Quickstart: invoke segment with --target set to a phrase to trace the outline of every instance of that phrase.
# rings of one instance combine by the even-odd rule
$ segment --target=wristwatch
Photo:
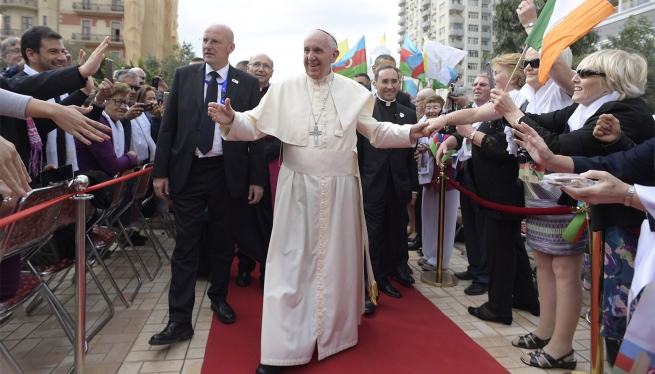
[[[100,108],[105,108],[106,104],[106,102],[107,100],[104,101],[103,104],[100,104],[94,99],[92,103],[94,105]]]
[[[526,25],[524,25],[524,29],[525,28],[533,27],[535,24],[534,22],[530,22]]]
[[[624,204],[626,207],[630,207],[631,206],[633,197],[635,192],[635,188],[632,184],[629,188],[624,200]]]
[[[469,136],[468,138],[472,141],[474,140],[475,135],[477,131],[478,130],[474,130]]]

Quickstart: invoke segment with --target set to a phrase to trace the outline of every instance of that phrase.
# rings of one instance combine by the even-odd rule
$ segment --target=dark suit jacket
[[[404,203],[411,201],[413,191],[417,192],[419,188],[418,179],[418,168],[413,156],[415,148],[403,148],[381,149],[373,147],[368,139],[357,132],[358,138],[357,148],[358,152],[358,160],[363,192],[363,200],[369,202],[375,202],[380,199],[387,184],[387,180],[390,172],[393,176],[394,186],[399,200]],[[417,123],[416,112],[396,102],[396,116],[398,125],[411,125]],[[380,101],[376,99],[376,103],[374,107],[373,117],[378,120],[382,119],[378,105]]]
[[[201,116],[204,111],[204,95],[205,63],[180,67],[176,70],[168,99],[167,107],[163,117],[157,143],[157,148],[153,173],[154,177],[169,177],[169,186],[174,193],[179,193],[186,183],[197,145]],[[223,154],[228,188],[232,197],[237,198],[247,193],[249,184],[264,186],[266,177],[265,162],[264,139],[260,139],[254,142],[223,141]],[[230,66],[227,80],[226,97],[229,98],[233,109],[240,112],[252,109],[257,106],[261,98],[258,79]]]
[[[411,102],[411,98],[410,95],[402,91],[398,91],[396,98],[396,102],[399,103],[408,108],[415,111],[416,109],[415,105]]]

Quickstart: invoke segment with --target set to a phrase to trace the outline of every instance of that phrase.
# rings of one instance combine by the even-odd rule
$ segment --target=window
[[[485,33],[491,32],[491,27],[489,26],[482,26],[482,32],[487,32]]]
[[[467,82],[469,83],[473,83],[475,81],[476,77],[477,76],[469,75],[467,78]]]
[[[11,17],[9,16],[5,16],[3,20],[4,20],[3,24],[4,26],[4,30],[6,31],[2,32],[6,35],[8,35],[10,34],[11,24]]]
[[[468,52],[468,56],[471,57],[475,57],[475,58],[479,57],[479,54],[477,50],[471,50],[469,51]]]
[[[483,15],[481,19],[484,20],[489,20],[489,16]]]
[[[479,1],[477,0],[469,0],[469,6],[479,6]]]
[[[111,7],[112,11],[122,11],[123,9],[122,3],[121,5],[122,0],[112,0],[112,4]]]
[[[478,19],[479,17],[479,13],[477,12],[469,12],[468,14],[468,18],[471,19]]]
[[[91,9],[91,1],[89,0],[83,0],[82,3],[82,8],[85,9]]]
[[[44,15],[43,18],[43,26],[47,26],[47,16]]]
[[[479,39],[474,37],[469,37],[468,40],[468,44],[478,45],[477,44],[479,43]]]
[[[481,45],[489,46],[491,45],[490,40],[486,40],[484,38],[481,42]]]
[[[445,2],[442,2],[439,6],[439,11],[443,11],[445,8]]]
[[[439,22],[440,24],[445,22],[445,15],[441,15],[439,18]]]
[[[439,29],[439,35],[443,35],[445,32],[445,28],[443,27]]]
[[[120,42],[121,40],[121,35],[120,31],[121,27],[121,23],[119,22],[111,22],[111,41],[116,42]]]
[[[82,40],[90,40],[91,36],[90,38],[91,21],[89,20],[82,20]]]
[[[478,70],[478,64],[476,63],[468,63],[468,70]]]
[[[468,29],[468,31],[474,32],[478,32],[479,30],[479,29],[478,25],[473,24],[469,24]]]
[[[467,95],[468,97],[472,96],[472,90],[471,88],[467,88]]]
[[[27,30],[33,26],[33,18],[31,17],[21,17],[21,29],[22,31],[26,31]]]
[[[463,24],[459,23],[454,23],[449,26],[453,29],[458,30],[463,30],[464,28],[463,29]]]

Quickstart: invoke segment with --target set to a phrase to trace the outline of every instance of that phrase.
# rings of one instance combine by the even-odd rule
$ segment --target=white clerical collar
[[[223,80],[228,76],[229,66],[229,62],[228,64],[221,68],[217,70],[215,70],[220,76],[221,80]],[[205,64],[205,76],[208,80],[210,76],[210,72],[215,71],[207,64]]]
[[[385,100],[378,96],[377,92],[376,91],[375,96],[376,98],[381,101],[385,103],[385,106],[389,107],[393,103],[396,101],[396,98],[390,101]]]
[[[28,76],[31,76],[39,74],[40,73],[29,66],[30,65],[25,64],[23,70]]]
[[[308,76],[306,76],[309,81],[315,84],[321,84],[329,82],[332,82],[334,78],[334,74],[331,70],[330,73],[323,78],[319,80],[316,80]]]

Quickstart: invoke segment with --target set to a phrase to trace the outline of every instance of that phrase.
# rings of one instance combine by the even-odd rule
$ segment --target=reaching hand
[[[413,125],[412,126],[410,132],[410,139],[412,142],[416,141],[420,138],[427,136],[426,131],[427,127],[429,123],[427,122],[422,122],[424,123],[420,123]]]
[[[208,114],[213,121],[223,125],[231,125],[235,117],[235,113],[230,104],[230,100],[231,99],[227,98],[224,105],[217,103],[209,103]]]
[[[531,127],[523,122],[515,126],[517,127],[512,131],[517,138],[513,139],[516,144],[526,149],[534,161],[539,164],[548,167],[550,166],[551,161],[555,156],[551,150],[550,150],[541,136]]]
[[[98,104],[102,105],[106,100],[108,98],[112,96],[114,92],[114,86],[109,79],[105,78],[98,86],[95,100]]]
[[[576,200],[584,201],[590,204],[602,204],[623,203],[629,189],[629,185],[623,182],[607,172],[592,170],[581,174],[581,176],[592,179],[597,179],[598,181],[595,185],[588,187],[581,188],[563,187],[561,189]]]
[[[80,63],[79,71],[83,78],[91,76],[97,72],[101,64],[104,60],[104,53],[107,49],[109,45],[109,36],[107,36],[98,46],[90,56],[89,56],[87,61],[83,63]]]
[[[443,129],[444,127],[447,123],[448,119],[448,115],[433,118],[428,119],[429,126],[426,129],[426,135],[424,136],[431,136],[435,133]]]
[[[0,179],[9,189],[23,197],[27,196],[26,191],[30,191],[29,183],[31,180],[25,167],[13,143],[10,142],[0,136]]]
[[[110,140],[110,137],[99,130],[110,132],[110,128],[100,123],[85,117],[85,114],[91,113],[92,107],[83,108],[75,106],[62,106],[54,103],[55,108],[50,118],[62,129],[72,135],[83,143],[87,145],[91,144],[90,140],[101,142],[104,140]]]
[[[619,120],[611,114],[602,114],[599,118],[593,132],[594,137],[603,142],[608,143],[613,143],[621,136],[622,132]]]
[[[490,97],[491,96],[495,111],[505,117],[509,112],[510,113],[518,109],[508,94],[500,89],[496,88],[491,91]]]

